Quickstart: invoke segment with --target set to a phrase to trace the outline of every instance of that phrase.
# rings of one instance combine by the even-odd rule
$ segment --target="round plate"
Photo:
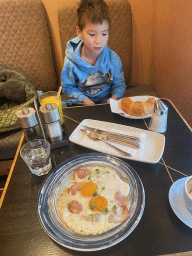
[[[185,180],[188,178],[182,178],[173,183],[173,184],[170,189],[169,194],[169,200],[171,207],[178,218],[185,224],[189,227],[192,228],[192,215],[190,211],[187,208],[185,204],[184,197],[183,193]]]
[[[131,166],[119,159],[105,154],[95,153],[85,154],[74,157],[62,163],[51,172],[45,180],[39,193],[38,206],[38,213],[40,221],[47,234],[55,241],[61,245],[74,250],[81,251],[96,251],[110,247],[118,243],[124,239],[135,229],[141,218],[144,210],[145,200],[145,194],[143,185],[138,175]],[[72,175],[75,170],[84,166],[88,166],[89,165],[98,165],[111,167],[123,175],[129,182],[131,194],[131,200],[129,209],[130,217],[125,221],[116,227],[102,234],[96,235],[91,235],[87,236],[78,234],[66,227],[59,217],[56,207],[56,203],[60,193],[64,187],[68,186]]]
[[[130,98],[133,102],[138,101],[144,102],[147,101],[148,98],[154,98],[156,100],[159,98],[152,96],[136,96],[134,97],[130,97]],[[143,119],[148,118],[152,116],[152,114],[151,114],[144,116],[133,116],[129,115],[124,112],[122,113],[118,114],[126,118],[135,119]],[[120,101],[123,99],[118,100]]]

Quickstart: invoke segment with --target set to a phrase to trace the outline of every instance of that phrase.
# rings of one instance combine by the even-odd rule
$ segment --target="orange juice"
[[[41,105],[44,105],[50,103],[55,103],[57,104],[60,116],[60,121],[62,125],[63,121],[63,115],[62,108],[61,97],[57,98],[56,96],[52,96],[50,95],[49,97],[49,91],[48,93],[44,93],[47,94],[47,97],[45,94],[45,96],[43,99],[44,94],[41,95],[39,99]],[[50,92],[50,94],[53,93],[55,92]]]

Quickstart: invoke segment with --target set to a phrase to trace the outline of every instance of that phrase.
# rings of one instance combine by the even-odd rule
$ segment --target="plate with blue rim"
[[[41,188],[38,199],[38,214],[41,225],[45,231],[55,242],[67,248],[78,251],[96,251],[108,248],[120,242],[129,236],[139,223],[144,212],[145,200],[145,191],[141,180],[137,173],[130,165],[118,158],[113,156],[100,153],[92,153],[88,154],[84,154],[73,157],[63,162],[51,171],[44,181]],[[60,194],[64,187],[67,187],[74,171],[82,167],[89,166],[91,165],[104,166],[113,168],[128,180],[130,188],[130,197],[131,199],[129,208],[130,216],[129,218],[114,228],[101,234],[95,235],[80,235],[69,229],[62,221],[59,216],[57,209],[57,201]]]

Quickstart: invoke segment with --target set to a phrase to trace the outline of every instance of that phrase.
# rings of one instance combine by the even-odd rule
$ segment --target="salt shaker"
[[[18,118],[25,135],[25,139],[28,141],[36,139],[41,139],[42,137],[41,130],[38,123],[36,115],[36,112],[34,108],[28,107],[30,108],[25,108],[16,112],[16,114]]]
[[[160,133],[164,133],[165,132],[167,127],[167,123],[168,107],[159,99],[157,100],[156,100],[154,105],[154,109],[149,126],[149,129],[152,131]]]
[[[50,142],[58,142],[63,140],[63,136],[62,129],[60,121],[60,116],[57,104],[53,103],[48,103],[48,104],[41,106],[40,109],[41,112],[45,123],[46,128]]]

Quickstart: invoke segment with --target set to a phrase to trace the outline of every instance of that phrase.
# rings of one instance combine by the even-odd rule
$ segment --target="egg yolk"
[[[106,198],[105,198],[102,196],[96,196],[98,197],[94,197],[90,200],[89,205],[90,209],[94,211],[98,211],[100,212],[104,211],[104,209],[108,206],[108,202],[107,202]]]
[[[94,195],[92,194],[96,191],[98,191],[98,189],[97,184],[92,182],[89,182],[84,185],[83,186],[81,189],[81,192],[82,196],[86,197],[90,197]]]

